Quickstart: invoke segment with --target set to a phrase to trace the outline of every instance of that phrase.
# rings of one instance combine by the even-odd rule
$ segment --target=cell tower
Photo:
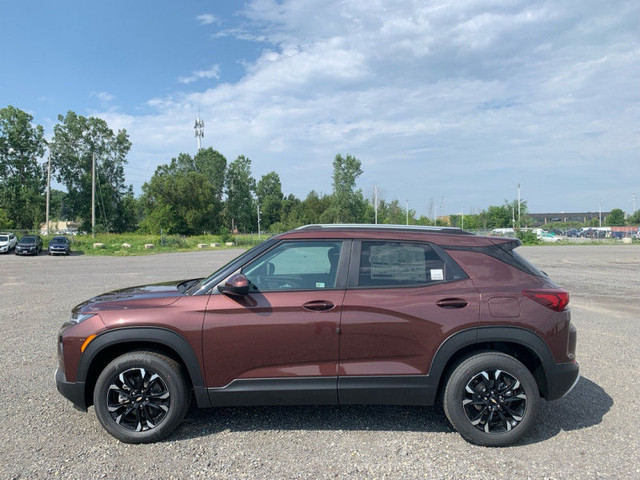
[[[204,121],[200,119],[200,110],[198,107],[198,116],[195,121],[194,126],[195,136],[197,139],[198,152],[201,148],[201,140],[204,136]]]

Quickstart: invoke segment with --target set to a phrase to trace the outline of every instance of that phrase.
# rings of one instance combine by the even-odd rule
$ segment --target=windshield
[[[4,242],[9,240],[8,236],[4,235],[0,235],[0,242]]]
[[[203,279],[187,289],[186,293],[191,294],[197,291],[202,287],[207,284],[218,275],[223,271],[233,264],[240,261],[244,258],[254,254],[256,250],[260,249],[261,250],[265,248],[272,243],[269,239],[248,250],[233,259],[226,264],[215,271],[208,277]]]
[[[50,244],[65,244],[67,243],[67,239],[64,237],[55,237],[51,240]]]
[[[30,237],[23,237],[20,241],[20,243],[25,244],[32,244],[36,243],[36,237],[32,237],[32,236]]]

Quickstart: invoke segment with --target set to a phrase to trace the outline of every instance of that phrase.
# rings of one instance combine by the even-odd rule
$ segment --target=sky
[[[284,193],[304,198],[310,190],[331,194],[332,161],[337,154],[354,154],[363,164],[357,187],[369,198],[377,185],[381,199],[397,200],[423,215],[469,213],[516,199],[518,185],[530,212],[608,211],[618,207],[629,213],[640,205],[640,3],[636,1],[436,0],[384,0],[124,1],[95,2],[34,0],[27,2],[0,0],[0,109],[10,104],[30,113],[50,138],[59,115],[71,110],[81,115],[102,117],[113,130],[126,129],[133,144],[125,176],[138,195],[159,164],[167,163],[181,152],[195,154],[194,119],[199,116],[206,123],[202,146],[215,148],[231,162],[240,154],[250,158],[255,179],[273,170],[281,177]]]

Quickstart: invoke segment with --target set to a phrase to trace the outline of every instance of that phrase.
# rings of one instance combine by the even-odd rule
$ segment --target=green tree
[[[349,155],[343,158],[341,154],[337,154],[333,162],[334,171],[333,174],[333,192],[331,209],[326,210],[323,214],[323,219],[328,222],[337,223],[350,223],[361,222],[366,210],[366,203],[361,190],[356,190],[356,180],[363,173],[361,169],[361,163],[356,157]]]
[[[627,220],[629,225],[639,225],[640,223],[640,210],[636,210],[633,214],[629,216]]]
[[[283,203],[283,196],[281,182],[277,173],[273,171],[263,176],[258,182],[256,186],[256,194],[258,202],[260,206],[261,216],[261,225],[265,230],[269,229],[271,225],[281,220],[281,211]]]
[[[4,209],[0,208],[0,230],[10,229],[14,228],[14,224],[13,223],[9,218],[6,211]]]
[[[55,189],[51,189],[50,194],[50,218],[53,220],[62,220],[64,221],[73,220],[72,214],[67,204],[67,193],[63,191]]]
[[[485,213],[486,225],[485,229],[504,228],[513,227],[512,218],[512,211],[510,205],[503,205],[501,206],[489,206]]]
[[[4,209],[7,218],[15,228],[22,229],[37,228],[44,219],[44,192],[46,185],[45,169],[37,160],[43,156],[46,143],[42,127],[32,125],[33,117],[27,113],[12,106],[0,109],[0,208]]]
[[[229,164],[225,177],[226,200],[225,207],[225,217],[232,231],[249,232],[257,229],[257,209],[252,194],[256,189],[255,181],[251,173],[251,160],[242,154]]]
[[[610,214],[606,218],[606,226],[621,226],[625,225],[624,213],[621,209],[618,208],[611,210]]]
[[[149,233],[188,234],[200,234],[205,231],[214,232],[219,228],[219,208],[213,200],[216,192],[207,175],[200,172],[171,168],[171,164],[175,167],[177,159],[173,159],[170,165],[160,165],[150,180],[143,185],[143,194],[140,200],[140,207],[143,213],[143,219],[140,223],[141,230]]]
[[[69,110],[66,116],[59,115],[51,145],[52,166],[56,180],[66,186],[68,206],[72,215],[82,219],[82,229],[90,231],[91,225],[92,160],[95,154],[96,172],[96,223],[100,225],[100,229],[120,231],[128,223],[122,218],[126,215],[124,201],[125,196],[132,195],[132,187],[125,185],[124,165],[128,162],[126,157],[132,145],[125,129],[114,133],[103,119],[92,117],[83,117]]]

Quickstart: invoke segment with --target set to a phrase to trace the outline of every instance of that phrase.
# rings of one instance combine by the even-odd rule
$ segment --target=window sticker
[[[323,282],[316,282],[316,285],[315,283],[316,288],[323,288],[325,287],[325,283]]]
[[[443,270],[444,269],[430,269],[430,274],[431,280],[442,280],[444,279]]]
[[[426,282],[426,268],[424,250],[420,247],[388,245],[372,245],[370,251],[370,271],[371,279],[380,280],[388,279],[398,281],[405,281]]]

